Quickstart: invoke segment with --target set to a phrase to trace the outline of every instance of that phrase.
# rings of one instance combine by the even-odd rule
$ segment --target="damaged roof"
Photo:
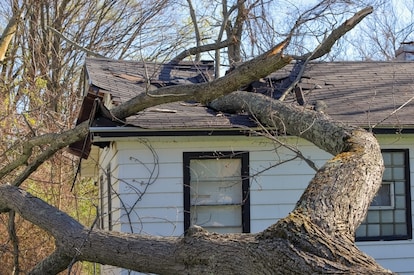
[[[414,114],[414,62],[405,61],[377,62],[362,61],[358,62],[309,62],[304,69],[302,63],[291,64],[272,74],[266,78],[255,82],[245,88],[247,91],[264,93],[278,99],[296,79],[301,70],[303,71],[298,83],[285,99],[289,102],[296,102],[305,107],[325,112],[333,118],[340,121],[367,128],[371,127],[400,129],[412,127]],[[162,64],[151,62],[124,61],[94,58],[88,58],[85,65],[89,86],[89,92],[110,93],[113,104],[117,105],[126,101],[138,94],[164,86],[204,82],[213,80],[213,62],[205,61],[199,63],[189,62],[183,62],[171,64]],[[131,117],[126,120],[127,124],[149,129],[199,129],[251,127],[256,124],[245,114],[223,114],[210,109],[197,103],[185,102],[176,102],[150,108]]]
[[[122,103],[141,93],[165,86],[173,85],[197,83],[211,81],[214,67],[214,63],[210,61],[192,62],[183,62],[162,64],[154,62],[144,61],[137,62],[133,61],[114,60],[103,58],[87,58],[85,64],[85,70],[89,86],[86,89],[100,90],[111,95],[114,104],[118,104]]]
[[[207,82],[213,80],[214,70],[214,63],[210,61],[192,62],[185,62],[162,64],[151,62],[142,62],[111,60],[100,58],[87,58],[85,65],[85,70],[87,75],[88,87],[88,94],[96,95],[108,93],[114,106],[122,103],[141,93],[145,93],[152,90],[162,87],[175,85]],[[175,102],[152,107],[126,119],[125,124],[153,130],[182,129],[192,130],[203,129],[225,129],[237,127],[254,127],[254,123],[247,114],[242,115],[224,114],[220,112],[216,112],[196,102]]]
[[[265,78],[254,82],[242,89],[252,92],[262,93],[277,99],[286,94],[285,101],[291,104],[297,104],[309,109],[326,113],[336,120],[366,128],[373,128],[374,132],[414,132],[414,62],[406,61],[378,62],[360,61],[362,62],[310,62],[305,65],[299,62],[290,64]],[[212,134],[245,133],[246,127],[257,127],[255,121],[246,114],[230,114],[218,112],[196,102],[179,102],[163,104],[149,108],[121,122],[111,118],[104,106],[96,106],[96,97],[114,106],[123,103],[135,96],[165,86],[206,82],[213,80],[214,64],[210,61],[160,64],[152,62],[111,60],[102,58],[87,58],[85,64],[86,84],[84,90],[84,99],[78,118],[78,124],[88,119],[93,113],[94,119],[90,127],[100,128],[101,127],[128,126],[139,129],[139,135],[152,134],[159,135],[184,134],[188,135],[203,134]],[[70,152],[87,158],[90,148],[90,141],[86,140],[70,146]],[[124,130],[120,135],[127,134]]]

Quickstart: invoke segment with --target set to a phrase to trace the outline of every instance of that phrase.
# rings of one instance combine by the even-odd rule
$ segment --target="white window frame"
[[[394,209],[395,207],[395,200],[394,185],[394,181],[384,181],[383,180],[382,185],[386,185],[386,184],[390,185],[390,199],[391,205],[372,205],[372,202],[369,208],[371,210],[379,210],[379,209],[383,210],[390,209]],[[375,197],[374,196],[373,202],[375,201]]]

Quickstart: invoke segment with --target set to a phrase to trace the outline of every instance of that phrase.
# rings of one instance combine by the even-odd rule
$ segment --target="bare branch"
[[[9,212],[8,229],[8,233],[13,246],[13,255],[14,261],[13,259],[14,264],[13,271],[13,275],[18,275],[20,272],[19,259],[20,255],[19,244],[19,240],[17,236],[16,230],[15,217],[15,212],[16,211],[12,210]]]
[[[72,129],[59,134],[52,133],[38,136],[24,143],[22,153],[11,163],[7,165],[0,170],[0,178],[1,178],[18,168],[27,163],[26,169],[14,180],[13,185],[19,186],[22,182],[46,160],[59,150],[75,142],[84,138],[87,134],[89,130],[88,120]],[[48,148],[46,149],[29,164],[28,161],[32,155],[33,149],[37,146],[44,145],[46,144],[50,144]]]
[[[190,16],[194,27],[194,31],[196,39],[196,48],[199,48],[201,44],[201,38],[200,31],[199,31],[197,19],[194,8],[193,7],[192,2],[191,0],[187,0],[187,1],[189,8]],[[200,61],[200,53],[196,53],[196,56],[195,61]]]
[[[91,56],[102,58],[104,58],[106,57],[102,55],[94,52],[80,45],[74,41],[68,38],[60,32],[54,28],[50,26],[47,26],[47,29],[51,30],[52,32],[60,37],[73,46],[77,49],[82,51]]]
[[[395,114],[403,108],[409,103],[413,100],[414,100],[414,96],[412,97],[396,109],[391,112],[390,114],[374,125],[373,124],[372,129],[379,125],[390,117]]]
[[[352,29],[367,16],[373,12],[373,7],[370,6],[363,9],[354,14],[355,15],[347,20],[341,25],[336,29],[332,31],[328,37],[322,42],[322,44],[317,51],[313,53],[309,53],[299,57],[295,57],[295,59],[306,60],[311,55],[313,60],[321,57],[330,51],[332,47],[336,42],[336,41]]]
[[[191,48],[183,51],[172,59],[171,62],[178,62],[191,55],[194,55],[205,52],[224,48],[228,46],[232,43],[230,40],[227,40],[219,42]]]

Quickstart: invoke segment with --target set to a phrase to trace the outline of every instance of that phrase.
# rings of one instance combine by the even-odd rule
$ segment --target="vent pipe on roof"
[[[400,46],[398,50],[397,48],[396,55],[396,60],[410,61],[414,61],[414,41],[410,41],[412,42],[402,42]]]

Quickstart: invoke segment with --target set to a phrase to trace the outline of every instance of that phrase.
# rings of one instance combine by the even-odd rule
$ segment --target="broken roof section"
[[[285,101],[295,101],[308,108],[314,108],[319,111],[323,111],[335,119],[346,123],[350,123],[367,128],[374,126],[380,128],[412,128],[414,124],[414,62],[401,61],[385,62],[368,62],[314,62],[308,63],[298,83]],[[198,63],[190,62],[182,62],[175,64],[161,64],[150,62],[123,61],[93,58],[87,58],[85,66],[89,85],[85,92],[96,96],[106,94],[110,97],[111,104],[117,105],[126,101],[140,93],[166,86],[211,81],[213,73],[213,62],[206,61]],[[144,128],[159,129],[184,128],[189,129],[226,128],[255,125],[244,115],[234,116],[234,115],[218,113],[197,103],[179,102],[165,104],[150,108],[127,119],[126,123]],[[264,93],[278,99],[294,81],[301,67],[292,64],[272,74],[264,80],[252,83],[246,90]]]
[[[414,62],[405,61],[377,62],[360,61],[362,62],[309,62],[304,69],[301,63],[291,64],[265,78],[250,84],[245,90],[262,93],[277,99],[285,93],[295,80],[299,80],[284,100],[288,103],[301,105],[306,108],[325,112],[336,120],[366,128],[374,128],[374,131],[389,131],[396,132],[407,131],[414,132]],[[184,62],[165,64],[149,62],[123,61],[95,58],[88,58],[85,63],[86,83],[84,90],[85,97],[77,123],[87,120],[93,114],[94,119],[91,126],[97,128],[110,126],[135,127],[140,130],[140,134],[193,134],[223,132],[244,133],[247,127],[258,127],[247,114],[228,114],[217,112],[196,102],[179,102],[165,104],[149,108],[121,122],[110,118],[101,107],[93,106],[96,98],[100,98],[108,108],[122,103],[137,95],[165,86],[204,82],[212,80],[213,70],[213,62]],[[77,150],[89,154],[84,143],[77,145]],[[100,134],[94,131],[94,135]]]
[[[149,62],[120,61],[104,59],[88,58],[85,67],[89,85],[88,94],[105,94],[110,95],[109,101],[105,100],[106,106],[120,104],[141,93],[145,93],[158,88],[173,85],[199,83],[211,81],[213,78],[214,63],[210,61],[194,62],[184,62],[164,64]],[[249,127],[254,125],[247,114],[243,115],[235,115],[216,112],[196,102],[175,102],[161,105],[149,108],[137,114],[126,119],[125,125],[137,126],[146,129],[158,130],[181,129],[189,130],[208,129],[224,129],[245,126]]]
[[[85,69],[89,86],[85,92],[91,92],[91,90],[98,90],[109,93],[114,104],[122,103],[141,93],[144,93],[164,86],[205,82],[211,81],[213,72],[214,63],[209,61],[193,62],[183,62],[162,64],[153,62],[141,61],[142,62],[113,60],[101,58],[87,58],[85,64]]]
[[[126,134],[125,129],[132,126],[142,130],[139,134],[153,134],[161,132],[165,134],[172,133],[187,134],[191,131],[201,134],[216,132],[240,131],[241,128],[257,126],[248,114],[226,114],[218,112],[196,102],[178,102],[159,105],[145,110],[127,118],[123,121],[113,118],[106,109],[123,103],[137,95],[166,86],[207,82],[213,80],[214,68],[214,63],[210,61],[194,62],[183,62],[163,64],[148,62],[123,61],[100,58],[87,58],[85,65],[85,83],[83,91],[84,98],[78,118],[77,124],[92,118],[91,129],[117,127]],[[91,139],[70,145],[69,149],[73,154],[85,157],[89,154]],[[96,97],[106,106],[97,106]],[[105,134],[94,132],[95,135]]]

